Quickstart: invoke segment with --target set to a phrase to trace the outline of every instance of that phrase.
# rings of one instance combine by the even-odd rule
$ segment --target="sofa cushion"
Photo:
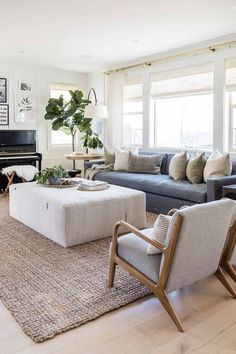
[[[232,165],[230,155],[231,154],[227,153],[218,156],[214,158],[209,157],[206,164],[204,171],[204,181],[207,182],[208,178],[215,177],[227,176],[231,175],[232,169]]]
[[[115,153],[108,150],[109,149],[104,148],[104,152],[105,164],[106,165],[114,164],[115,162]]]
[[[161,164],[161,168],[160,173],[162,174],[169,175],[169,169],[170,163],[172,159],[175,154],[173,153],[163,153],[163,156]],[[157,151],[145,151],[139,150],[139,155],[153,155],[161,153]],[[236,169],[236,162],[235,164],[235,171]]]
[[[115,157],[114,170],[119,171],[127,171],[128,169],[129,151],[133,151],[131,152],[136,153],[138,152],[137,147],[133,146],[135,147],[128,147],[125,149],[123,149],[115,148]]]
[[[153,240],[157,241],[160,243],[165,244],[168,228],[170,224],[172,217],[173,216],[165,215],[161,213],[162,214],[159,214],[154,224],[153,228],[153,232],[151,236]],[[147,255],[156,254],[162,253],[161,252],[161,251],[153,245],[149,244],[147,250]]]
[[[141,271],[142,273],[155,282],[157,282],[159,275],[160,266],[162,254],[158,254],[147,256],[146,250],[147,250],[148,243],[137,236],[131,233],[127,235],[118,238],[118,255],[130,264]],[[141,230],[143,233],[151,239],[152,229]]]
[[[201,183],[203,180],[203,171],[206,164],[206,159],[204,155],[204,153],[201,154],[189,160],[186,171],[186,176],[189,181],[194,184],[197,183]]]
[[[187,151],[185,151],[175,155],[172,159],[169,166],[169,174],[175,181],[184,180],[186,176],[186,169],[188,161],[188,158]]]
[[[146,155],[141,155],[133,154],[130,150],[129,154],[128,167],[128,172],[138,173],[142,173],[159,174],[160,172],[160,167],[163,155],[164,154]]]
[[[206,195],[207,187],[205,183],[197,184],[191,184],[188,180],[180,181],[175,181],[167,175],[157,175],[139,174],[135,174],[124,172],[118,172],[115,171],[111,172],[99,172],[96,176],[96,180],[106,181],[111,184],[114,184],[143,191],[147,193],[157,194],[170,197],[177,198],[189,201],[196,203],[202,203],[206,201]]]

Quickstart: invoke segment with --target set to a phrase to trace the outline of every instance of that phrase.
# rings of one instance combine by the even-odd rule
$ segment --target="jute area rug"
[[[8,200],[0,197],[0,240],[1,244],[0,251],[0,298],[22,328],[24,332],[36,342],[42,342],[72,328],[77,327],[106,313],[128,304],[149,294],[149,290],[121,269],[117,269],[115,280],[115,286],[112,290],[107,287],[109,256],[108,254],[110,239],[106,239],[85,244],[68,249],[63,248],[22,224],[11,218],[8,214]],[[157,215],[148,213],[148,221],[151,225]]]

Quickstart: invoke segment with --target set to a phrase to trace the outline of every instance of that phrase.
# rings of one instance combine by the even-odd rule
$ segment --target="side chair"
[[[192,206],[175,212],[168,229],[166,242],[163,244],[150,238],[152,229],[145,229],[141,231],[124,221],[118,222],[114,228],[110,254],[110,264],[108,286],[112,287],[114,283],[115,270],[117,265],[128,271],[133,276],[150,289],[159,300],[179,330],[183,333],[184,329],[167,295],[174,291],[215,274],[216,276],[233,297],[236,298],[236,293],[219,264],[221,259],[227,236],[235,204],[232,200],[226,199],[221,200]],[[157,248],[161,253],[147,256],[147,245],[150,244]],[[131,233],[118,237],[118,230],[121,226]]]
[[[223,253],[221,265],[224,270],[229,274],[232,279],[236,282],[236,218],[234,218],[234,221],[231,226],[229,230],[228,242],[227,242],[224,253]]]

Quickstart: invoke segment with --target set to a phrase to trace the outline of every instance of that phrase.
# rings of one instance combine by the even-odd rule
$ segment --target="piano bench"
[[[2,169],[1,173],[6,176],[8,181],[7,184],[6,188],[4,189],[3,196],[7,196],[6,195],[9,190],[9,186],[13,184],[14,177],[16,176],[23,182],[30,181],[34,180],[35,176],[38,172],[37,168],[31,165],[12,165],[14,166],[9,166]]]
[[[10,174],[7,173],[6,176],[8,180],[8,183],[3,193],[3,197],[5,197],[7,194],[9,190],[10,185],[13,184],[14,176],[15,178],[16,172],[14,171]],[[21,176],[22,182],[25,182],[25,179],[22,177]]]

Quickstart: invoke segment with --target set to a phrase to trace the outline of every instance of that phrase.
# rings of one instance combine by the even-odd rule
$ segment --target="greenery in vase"
[[[78,90],[73,91],[69,90],[71,97],[70,102],[65,102],[62,94],[58,99],[54,98],[49,99],[46,109],[45,120],[51,120],[53,130],[61,130],[67,134],[71,134],[72,138],[72,151],[75,152],[75,136],[78,129],[82,133],[86,133],[82,137],[83,145],[86,149],[90,148],[94,149],[103,147],[103,144],[99,138],[98,134],[94,133],[91,127],[91,123],[92,119],[84,117],[84,111],[87,104],[91,103],[88,99],[84,99],[82,91]]]
[[[63,178],[68,177],[67,171],[61,166],[55,166],[52,168],[47,168],[41,171],[36,177],[36,179],[37,183],[42,184],[46,184],[44,183],[48,182],[49,178],[52,177],[56,179],[60,179]]]

